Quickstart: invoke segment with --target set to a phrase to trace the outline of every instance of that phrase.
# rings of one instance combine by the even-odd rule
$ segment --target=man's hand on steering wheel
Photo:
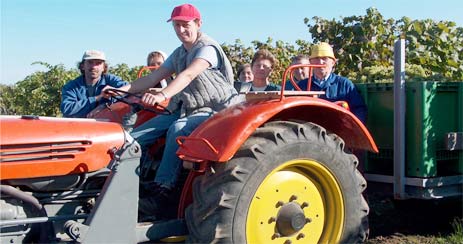
[[[141,99],[141,101],[143,105],[154,106],[159,104],[165,101],[167,99],[159,92],[155,92],[157,93],[144,93]]]
[[[102,89],[102,90],[101,94],[100,94],[96,96],[96,100],[99,101],[102,99],[105,99],[109,100],[114,94],[112,94],[108,91],[115,88],[114,87],[107,85]]]
[[[160,103],[166,100],[164,95],[162,95],[162,92],[157,92],[157,94],[146,93],[142,96],[125,91],[112,88],[107,88],[103,92],[111,95],[111,97],[120,102],[125,103],[133,107],[137,110],[143,109],[157,114],[164,114],[168,115],[172,112],[165,107],[160,104]],[[136,103],[126,98],[129,97],[133,97],[137,98]],[[154,107],[154,109],[146,107],[144,106],[150,106]],[[148,94],[153,96],[146,95]]]
[[[121,93],[121,90],[119,90],[113,87],[109,86],[105,86],[102,90],[102,94],[104,98],[109,99],[112,97],[120,96],[125,95],[125,93]]]

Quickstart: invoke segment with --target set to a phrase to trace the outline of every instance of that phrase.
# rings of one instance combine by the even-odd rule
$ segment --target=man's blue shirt
[[[333,102],[338,101],[346,101],[348,104],[351,112],[356,115],[358,119],[359,119],[365,124],[367,116],[367,107],[362,97],[358,92],[353,82],[346,78],[333,73],[331,73],[326,80],[322,81],[313,76],[312,81],[311,87],[311,91],[323,91],[326,93],[319,98]],[[304,79],[297,83],[301,90],[306,91],[307,87],[308,79]],[[286,82],[285,90],[294,90],[294,88],[290,82]]]
[[[75,79],[70,81],[62,87],[61,103],[60,108],[62,113],[64,117],[76,117],[85,118],[89,112],[90,112],[95,108],[101,103],[109,102],[107,99],[102,99],[97,102],[95,96],[100,95],[103,88],[107,85],[117,88],[127,85],[128,83],[117,76],[110,74],[103,74],[100,79],[95,85],[95,92],[94,96],[89,97],[86,84],[83,75],[82,75]]]

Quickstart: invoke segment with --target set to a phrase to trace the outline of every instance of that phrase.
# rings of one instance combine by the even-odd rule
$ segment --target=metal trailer
[[[394,198],[399,200],[406,199],[437,199],[463,196],[463,82],[437,82],[433,81],[415,82],[405,82],[405,39],[397,40],[394,47],[394,83],[365,83],[356,85],[365,99],[369,110],[367,126],[378,144],[379,154],[368,153],[365,160],[365,177],[369,183],[385,183],[392,187]]]

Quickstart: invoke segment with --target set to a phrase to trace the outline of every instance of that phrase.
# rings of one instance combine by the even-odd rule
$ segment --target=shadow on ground
[[[394,236],[446,236],[454,232],[453,224],[456,218],[463,219],[463,207],[461,198],[452,198],[440,200],[394,200],[391,194],[385,194],[386,191],[380,187],[370,187],[370,183],[367,194],[367,196],[370,207],[369,221],[370,223],[370,235],[369,239],[381,239],[381,237]]]

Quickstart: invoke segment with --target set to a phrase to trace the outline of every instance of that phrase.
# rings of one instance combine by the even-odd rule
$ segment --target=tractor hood
[[[117,123],[97,121],[93,119],[76,119],[30,116],[0,116],[0,180],[13,179],[18,179],[75,174],[95,171],[107,166],[111,159],[112,152],[121,148],[124,143],[124,129]]]

